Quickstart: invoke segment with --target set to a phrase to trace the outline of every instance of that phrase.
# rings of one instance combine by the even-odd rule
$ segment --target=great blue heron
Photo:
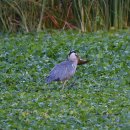
[[[78,64],[79,65],[84,64],[88,62],[89,61],[87,61],[80,59],[80,58],[76,53],[75,51],[70,51],[70,54],[69,52],[67,60],[60,63],[56,65],[55,66],[51,71],[49,75],[46,79],[45,82],[49,84],[50,83],[53,81],[62,81],[64,82],[63,87],[64,88],[65,81],[71,78],[74,74],[76,70]]]

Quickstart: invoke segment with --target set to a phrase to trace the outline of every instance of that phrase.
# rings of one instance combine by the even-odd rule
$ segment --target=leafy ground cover
[[[101,32],[81,34],[81,33],[70,31],[66,32],[62,31],[44,32],[41,33],[0,35],[0,128],[4,130],[7,129],[29,130],[44,129],[53,129],[57,130],[64,129],[77,129],[81,130],[94,129],[108,129],[119,130],[117,129],[125,130],[130,129],[130,33],[128,29],[123,31],[113,32]],[[65,59],[70,49],[74,49],[77,50],[81,57],[90,60],[89,64],[78,66],[76,74],[67,84],[65,89],[61,91],[62,85],[61,83],[53,83],[49,86],[43,81],[53,66]]]

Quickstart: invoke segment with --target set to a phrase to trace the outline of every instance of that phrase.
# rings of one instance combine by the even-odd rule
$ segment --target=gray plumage
[[[78,59],[76,54],[73,50],[72,52],[70,52],[67,60],[60,63],[56,65],[55,66],[51,71],[49,75],[46,79],[46,83],[51,83],[53,81],[64,81],[70,79],[74,74],[76,70],[78,62]]]

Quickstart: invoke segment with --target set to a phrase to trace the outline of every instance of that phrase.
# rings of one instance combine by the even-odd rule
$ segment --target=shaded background
[[[128,0],[1,0],[0,3],[0,30],[5,32],[9,31],[10,32],[27,32],[38,31],[46,29],[76,29],[80,30],[83,32],[89,31],[88,32],[100,30],[119,29],[127,28],[130,24],[130,1]]]

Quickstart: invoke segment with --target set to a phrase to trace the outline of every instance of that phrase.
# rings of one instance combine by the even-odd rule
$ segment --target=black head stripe
[[[69,55],[72,53],[76,53],[76,51],[75,50],[71,50],[69,53]]]

